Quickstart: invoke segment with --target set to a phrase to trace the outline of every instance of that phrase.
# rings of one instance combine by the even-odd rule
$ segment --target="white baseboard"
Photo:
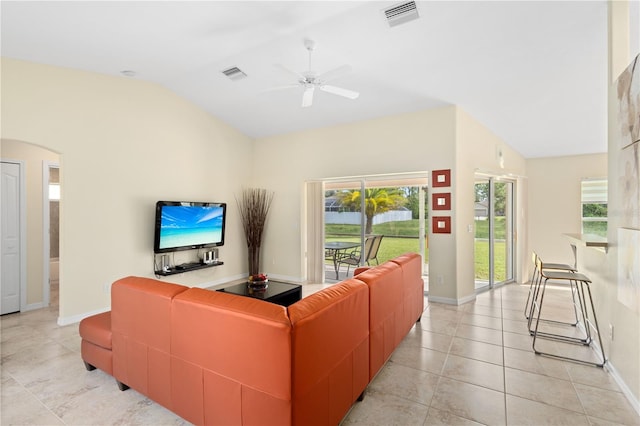
[[[440,303],[452,305],[461,305],[475,300],[477,295],[473,294],[459,299],[450,298],[428,295],[428,301],[431,302]]]
[[[29,311],[40,309],[45,307],[42,301],[38,303],[35,303],[26,305],[22,311],[26,312]]]
[[[215,290],[232,285],[238,284],[247,281],[247,274],[240,274],[238,275],[221,279],[198,284],[197,287],[211,289]],[[269,274],[268,277],[273,280],[299,284],[302,282],[299,278],[281,275]]]
[[[272,279],[279,281],[296,284],[302,284],[302,279],[299,277],[294,277],[290,276],[273,274],[269,274],[269,278]]]
[[[64,326],[76,323],[78,323],[83,319],[87,317],[105,312],[109,311],[111,308],[105,308],[103,309],[94,311],[82,314],[66,317],[58,317],[57,322],[58,326]]]
[[[632,392],[626,384],[618,372],[609,360],[604,367],[611,375],[616,382],[631,405],[638,415],[640,416],[640,402],[636,396]]]

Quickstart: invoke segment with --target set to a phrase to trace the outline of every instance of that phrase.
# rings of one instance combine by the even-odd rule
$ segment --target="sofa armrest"
[[[357,267],[354,271],[354,277],[355,277],[361,273],[366,271],[372,267],[370,266],[359,266],[361,267]]]
[[[405,335],[404,324],[403,290],[402,273],[400,266],[392,262],[385,262],[358,275],[357,279],[363,281],[369,287],[370,357],[370,375],[369,380],[373,379]]]
[[[416,253],[407,253],[390,260],[401,267],[403,276],[402,280],[404,288],[404,312],[405,314],[404,323],[407,333],[415,322],[419,321],[424,310],[424,282],[422,278],[422,257]]]
[[[111,317],[113,361],[113,374],[117,381],[134,389],[166,407],[171,409],[169,361],[170,361],[170,324],[172,299],[179,293],[186,291],[189,287],[142,277],[126,277],[113,283],[111,291],[112,306]]]

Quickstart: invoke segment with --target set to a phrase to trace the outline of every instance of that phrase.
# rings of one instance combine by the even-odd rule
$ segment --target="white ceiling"
[[[421,18],[390,29],[381,10],[398,1],[283,1],[207,1],[15,2],[1,1],[1,47],[3,56],[114,75],[124,70],[135,70],[136,78],[161,84],[250,136],[256,138],[454,104],[459,105],[526,158],[606,152],[607,90],[607,7],[605,1],[467,1],[417,2]],[[280,64],[297,71],[307,70],[308,58],[302,39],[311,38],[318,44],[313,55],[313,68],[320,73],[348,63],[353,71],[330,84],[360,92],[360,98],[351,100],[323,92],[316,93],[312,108],[301,108],[302,88],[266,92],[266,88],[293,83],[296,78],[273,65]],[[234,65],[245,71],[247,79],[231,81],[220,72]]]

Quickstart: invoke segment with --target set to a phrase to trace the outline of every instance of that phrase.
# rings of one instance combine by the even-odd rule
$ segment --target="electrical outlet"
[[[443,286],[443,277],[442,275],[438,275],[437,280],[437,284],[441,286],[442,284]]]
[[[109,294],[110,293],[111,283],[108,282],[103,285],[103,292],[107,294]]]

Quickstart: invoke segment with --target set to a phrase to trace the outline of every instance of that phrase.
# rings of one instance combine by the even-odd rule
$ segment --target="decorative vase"
[[[258,274],[260,271],[260,246],[256,246],[248,245],[248,261],[249,275],[252,276]]]

